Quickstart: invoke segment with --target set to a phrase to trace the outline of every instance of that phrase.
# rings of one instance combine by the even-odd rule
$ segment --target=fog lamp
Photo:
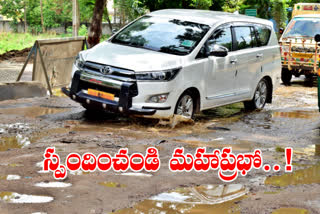
[[[168,94],[163,94],[151,96],[147,101],[147,102],[151,103],[149,102],[154,103],[165,103],[167,100],[169,94],[167,93]]]

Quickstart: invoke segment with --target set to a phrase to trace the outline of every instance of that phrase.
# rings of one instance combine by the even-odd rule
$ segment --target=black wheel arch
[[[267,96],[266,103],[272,103],[273,91],[273,85],[272,80],[270,76],[266,76],[262,78],[259,82],[263,79],[266,80],[266,81],[268,85],[268,91]]]
[[[180,94],[182,95],[180,95],[178,100],[180,100],[180,99],[184,94],[189,92],[192,97],[195,101],[195,111],[193,112],[198,113],[200,112],[200,105],[201,103],[200,94],[199,90],[195,87],[191,87],[187,89]]]

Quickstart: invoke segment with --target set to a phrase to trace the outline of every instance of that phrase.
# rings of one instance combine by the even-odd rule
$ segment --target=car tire
[[[290,70],[283,68],[282,71],[281,75],[281,79],[284,84],[284,85],[289,86],[292,78],[292,72]]]
[[[86,110],[86,114],[93,115],[98,114],[96,115],[103,114],[106,112],[101,109],[96,108],[86,104],[82,104],[82,105]]]
[[[196,107],[196,101],[193,94],[191,92],[187,91],[183,93],[178,100],[175,109],[175,114],[183,116],[187,118],[194,119],[194,115]]]
[[[253,99],[249,101],[245,101],[244,104],[246,110],[262,110],[264,107],[266,103],[268,96],[269,90],[269,86],[268,82],[264,79],[262,79],[258,84],[255,91]]]
[[[310,74],[305,74],[305,77],[307,81],[309,81],[313,79],[314,74],[310,73],[312,74],[308,73]]]

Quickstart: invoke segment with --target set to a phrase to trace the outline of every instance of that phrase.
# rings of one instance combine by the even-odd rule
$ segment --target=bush
[[[88,34],[88,30],[86,26],[87,25],[82,24],[84,25],[81,25],[80,29],[79,27],[79,33],[78,31],[79,36],[87,36]]]

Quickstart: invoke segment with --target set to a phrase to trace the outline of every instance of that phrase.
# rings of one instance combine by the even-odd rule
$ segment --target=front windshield
[[[148,49],[155,51],[178,55],[186,55],[192,52],[192,51],[198,44],[211,27],[207,25],[173,19],[161,17],[145,16],[135,22],[123,30],[110,41],[113,43]]]
[[[294,18],[290,23],[283,37],[284,38],[304,37],[309,38],[315,38],[313,37],[317,34],[320,34],[320,18]]]

